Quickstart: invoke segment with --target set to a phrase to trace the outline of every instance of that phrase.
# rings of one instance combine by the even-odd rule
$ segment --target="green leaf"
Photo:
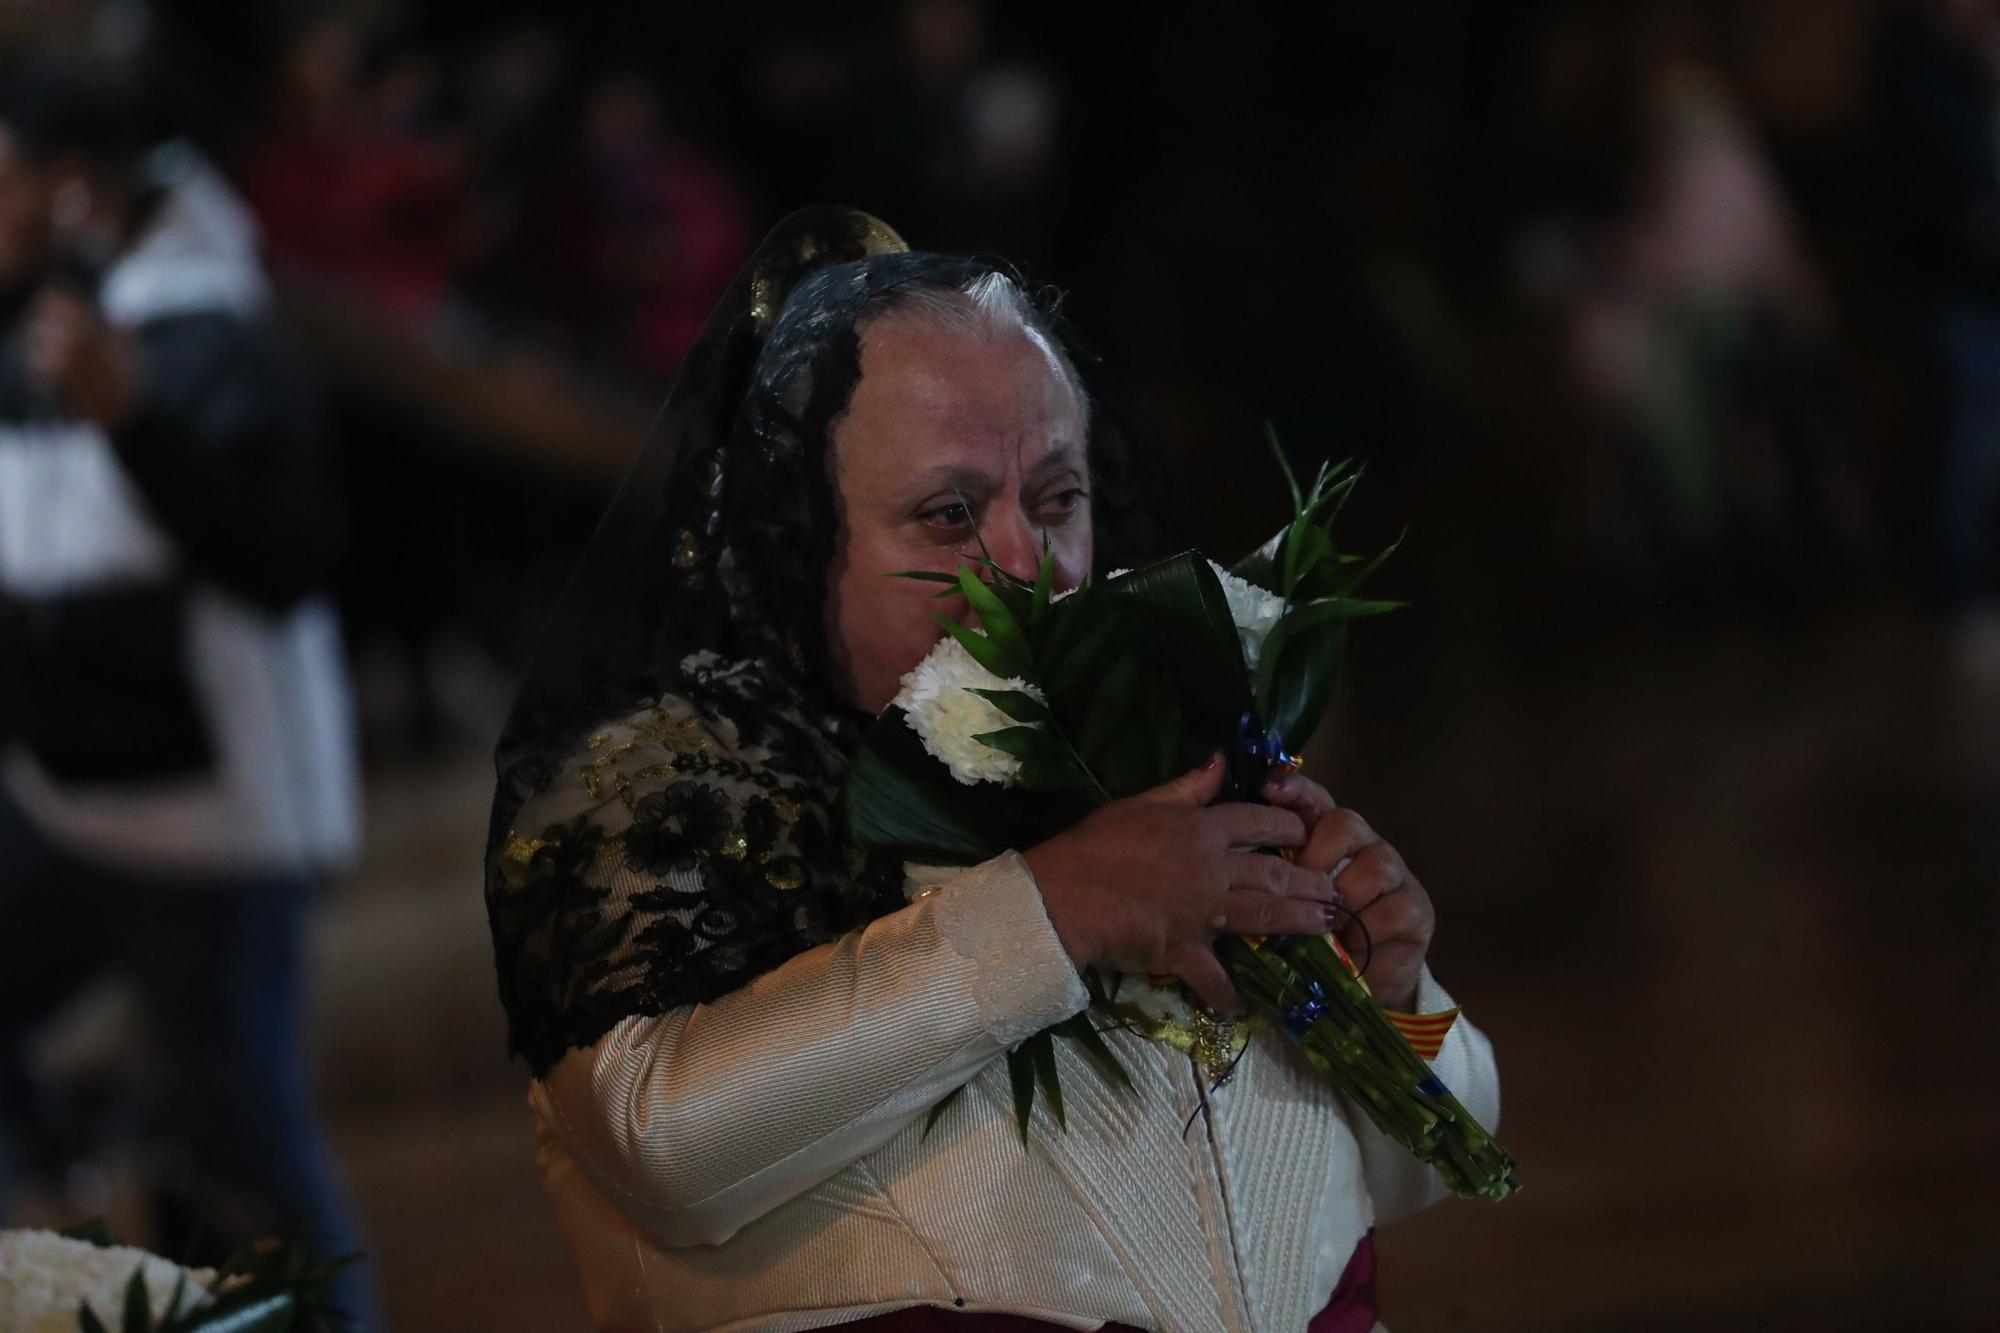
[[[1100,669],[1102,653],[1122,631],[1122,618],[1107,598],[1072,611],[1069,599],[1058,606],[1056,622],[1059,631],[1066,621],[1075,621],[1083,627],[1063,645],[1059,657],[1053,651],[1043,659],[1042,683],[1051,700],[1055,700]]]
[[[1037,639],[1036,660],[1039,671],[1045,676],[1052,663],[1066,656],[1077,638],[1098,621],[1097,605],[1100,600],[1097,585],[1086,581],[1058,603],[1052,598],[1044,614],[1045,627]]]
[[[1363,474],[1362,470],[1357,468],[1353,473],[1337,480],[1329,486],[1324,496],[1309,508],[1309,516],[1313,516],[1329,534],[1354,491]],[[1333,477],[1337,479],[1349,464],[1345,460],[1334,472]],[[1321,509],[1328,509],[1322,518],[1318,516]]]
[[[1047,1029],[1030,1040],[1037,1082],[1060,1127],[1067,1129],[1066,1115],[1052,1034]]]
[[[1066,750],[1039,754],[1024,758],[1015,779],[1017,785],[1027,791],[1039,793],[1090,793],[1094,787],[1090,775],[1078,767],[1074,759]]]
[[[109,1333],[105,1326],[87,1302],[79,1302],[78,1322],[82,1333]]]
[[[931,618],[962,644],[980,665],[997,676],[1007,678],[1018,676],[1021,672],[1014,669],[1015,664],[1009,655],[990,637],[932,611]]]
[[[1329,560],[1336,555],[1330,538],[1326,532],[1308,520],[1302,520],[1294,524],[1291,535],[1286,544],[1285,596],[1294,596],[1302,583],[1322,561]]]
[[[1195,748],[1220,748],[1233,742],[1238,719],[1254,702],[1240,641],[1219,581],[1205,557],[1192,550],[1103,584],[1106,594],[1123,605],[1145,634],[1150,668],[1173,682],[1183,703],[1185,738]]]
[[[152,1322],[149,1291],[144,1279],[144,1266],[142,1262],[134,1271],[126,1284],[121,1333],[152,1333]]]
[[[994,799],[996,787],[958,783],[925,749],[900,709],[891,708],[866,734],[853,759],[841,798],[842,816],[854,845],[939,864],[968,865],[980,863],[1016,844],[1022,830],[1008,802]]]
[[[1045,533],[1043,555],[1037,570],[1031,606],[1031,621],[1038,624],[1044,618],[1051,603],[1053,587],[1054,561],[1053,550]]]
[[[1401,535],[1396,540],[1368,560],[1361,569],[1350,574],[1340,581],[1333,593],[1337,596],[1347,596],[1377,571],[1380,567],[1400,546],[1403,539]]]
[[[1331,701],[1345,649],[1347,621],[1339,620],[1285,643],[1273,664],[1270,693],[1263,717],[1282,736],[1288,749],[1297,754],[1303,749]]]
[[[996,673],[1006,677],[1025,677],[1032,669],[1033,657],[1031,648],[1014,612],[972,569],[962,567],[959,576],[960,586],[985,632],[1011,665]]]
[[[934,1105],[926,1116],[920,1138],[920,1142],[926,1139],[946,1110],[957,1102],[970,1084],[960,1086],[949,1093]]]
[[[1127,653],[1118,656],[1104,669],[1086,712],[1078,741],[1078,749],[1086,762],[1091,762],[1103,753],[1106,744],[1127,721],[1134,687],[1139,671],[1137,656]]]
[[[1284,620],[1292,622],[1289,634],[1294,637],[1329,623],[1380,614],[1403,608],[1406,604],[1398,601],[1366,600],[1347,597],[1326,597],[1292,607],[1285,613]]]
[[[1286,453],[1278,437],[1274,424],[1267,420],[1263,423],[1267,443],[1278,462],[1288,488],[1295,512],[1303,510],[1304,500],[1297,479]]]
[[[1029,1120],[1032,1113],[1035,1090],[1034,1060],[1026,1048],[1036,1037],[1031,1037],[1006,1055],[1012,1086],[1014,1107],[1020,1136],[1024,1147],[1028,1139]]]
[[[973,689],[971,692],[990,701],[1011,719],[1023,723],[1047,723],[1053,720],[1053,715],[1045,703],[1025,691],[986,689]]]
[[[1150,755],[1152,771],[1147,786],[1153,786],[1166,781],[1181,770],[1182,724],[1182,703],[1178,693],[1171,690],[1155,690],[1148,697],[1148,710],[1144,733],[1152,742]]]
[[[181,1304],[186,1295],[187,1273],[184,1269],[177,1273],[175,1284],[171,1291],[169,1301],[161,1316],[162,1323],[171,1324],[181,1312]]]
[[[1129,1091],[1134,1087],[1130,1075],[1098,1031],[1087,1010],[1065,1020],[1053,1030],[1076,1042],[1084,1054],[1105,1077]]]
[[[1062,754],[1060,743],[1048,731],[1036,726],[1015,726],[998,730],[974,734],[973,739],[990,748],[1023,759],[1033,758],[1051,753]]]

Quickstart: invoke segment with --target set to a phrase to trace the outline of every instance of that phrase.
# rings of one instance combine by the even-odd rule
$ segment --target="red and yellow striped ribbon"
[[[1417,1054],[1427,1061],[1435,1060],[1446,1037],[1460,1013],[1460,1008],[1455,1007],[1436,1013],[1420,1015],[1384,1010],[1384,1014]]]

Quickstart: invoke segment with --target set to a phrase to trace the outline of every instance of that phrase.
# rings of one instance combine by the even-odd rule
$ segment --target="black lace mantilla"
[[[838,834],[832,800],[847,769],[843,749],[807,718],[800,699],[775,672],[702,653],[689,657],[663,681],[664,693],[587,737],[520,809],[488,871],[489,915],[513,1046],[540,1076],[570,1048],[592,1044],[623,1018],[712,1000],[801,951],[835,938],[903,905],[901,864],[848,850]]]

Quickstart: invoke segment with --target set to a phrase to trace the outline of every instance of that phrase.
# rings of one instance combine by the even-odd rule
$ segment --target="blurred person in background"
[[[314,898],[359,839],[354,743],[337,620],[322,595],[337,554],[339,519],[321,475],[311,403],[272,324],[253,222],[216,171],[183,142],[152,142],[134,96],[94,71],[25,59],[6,73],[0,108],[0,630],[0,1208],[10,1195],[5,1149],[33,1120],[32,1042],[49,1019],[101,972],[136,985],[168,1089],[176,1147],[213,1204],[202,1205],[226,1240],[290,1233],[325,1260],[363,1248],[313,1111],[305,1049],[307,916]],[[364,1268],[337,1278],[333,1300],[367,1319],[373,1305]]]
[[[1914,278],[1937,400],[1925,514],[1934,593],[1950,624],[1961,665],[1972,678],[2000,686],[2000,547],[1993,532],[2000,521],[2000,7],[1991,0],[1914,0],[1896,17],[1883,50],[1882,130],[1891,204],[1900,226],[1904,265]]]
[[[541,231],[531,247],[546,310],[568,333],[583,365],[612,372],[651,395],[669,381],[754,241],[749,203],[730,171],[672,128],[656,81],[639,70],[616,70],[596,79],[584,92],[574,167],[549,182]]]
[[[1748,115],[1684,12],[1659,6],[1635,16],[1606,12],[1610,42],[1622,42],[1639,69],[1619,97],[1631,97],[1636,150],[1616,203],[1600,218],[1544,220],[1530,230],[1521,254],[1528,287],[1561,306],[1568,368],[1604,427],[1606,449],[1583,463],[1593,482],[1591,524],[1618,597],[1634,602],[1745,596],[1782,606],[1796,601],[1859,540],[1857,510],[1831,353],[1832,304],[1804,246],[1793,208]]]
[[[383,316],[421,332],[432,331],[446,315],[454,278],[469,238],[468,151],[464,136],[438,112],[441,78],[436,56],[392,31],[378,31],[355,17],[337,12],[300,26],[288,37],[271,79],[258,133],[247,145],[235,171],[277,258],[306,266],[365,296]]]

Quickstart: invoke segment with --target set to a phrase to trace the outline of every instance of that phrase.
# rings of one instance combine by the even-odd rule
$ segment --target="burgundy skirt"
[[[935,1306],[916,1306],[838,1326],[842,1330],[869,1330],[873,1333],[1027,1333],[1061,1327],[1014,1314],[964,1313]],[[1306,1333],[1369,1333],[1377,1321],[1378,1311],[1374,1287],[1375,1269],[1372,1233],[1359,1242],[1326,1306],[1310,1321]],[[1105,1324],[1100,1333],[1141,1333],[1126,1324]]]

